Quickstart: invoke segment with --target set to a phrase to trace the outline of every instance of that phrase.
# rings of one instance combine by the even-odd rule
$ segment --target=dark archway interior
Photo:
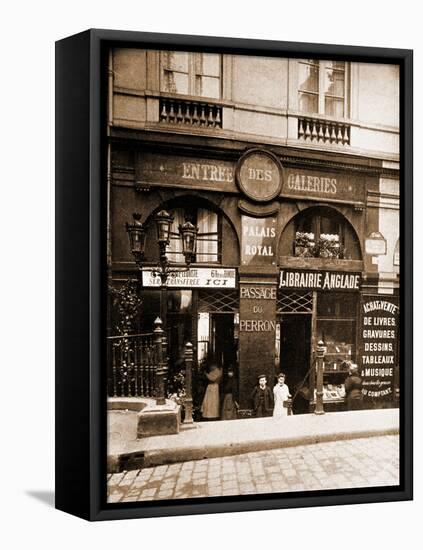
[[[154,221],[154,217],[159,210],[164,209],[176,217],[173,229],[176,235],[178,222],[187,219],[196,225],[201,225],[201,216],[203,221],[208,212],[210,213],[207,225],[203,223],[202,235],[198,239],[204,241],[210,239],[209,245],[205,247],[205,253],[198,255],[196,263],[207,264],[219,264],[229,266],[239,266],[240,256],[238,238],[232,224],[223,212],[211,202],[195,195],[185,195],[162,203],[146,220],[147,234],[145,257],[145,262],[156,262],[158,258],[158,251],[156,229]],[[182,258],[174,257],[171,261],[182,261]],[[211,243],[215,239],[217,244]]]

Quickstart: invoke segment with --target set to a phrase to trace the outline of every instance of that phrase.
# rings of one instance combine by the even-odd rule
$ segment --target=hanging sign
[[[190,268],[187,272],[171,273],[167,279],[166,286],[170,288],[224,288],[232,289],[236,288],[236,270],[227,268]],[[158,276],[154,277],[151,269],[143,269],[142,274],[143,287],[161,287],[161,282]]]
[[[385,255],[387,251],[387,245],[386,240],[383,235],[379,232],[371,232],[365,240],[365,248],[366,254],[373,255]]]
[[[364,296],[362,304],[362,318],[360,354],[358,358],[361,369],[361,376],[363,385],[362,390],[364,399],[370,401],[378,401],[393,398],[393,390],[394,372],[397,367],[397,351],[396,342],[398,335],[399,308],[395,300],[383,296]]]
[[[399,239],[398,239],[395,247],[393,261],[393,265],[395,266],[399,266],[400,264],[400,244]]]

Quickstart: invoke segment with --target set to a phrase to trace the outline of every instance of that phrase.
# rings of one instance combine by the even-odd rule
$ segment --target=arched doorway
[[[183,281],[176,284],[171,281],[166,292],[166,328],[169,361],[168,394],[177,393],[183,389],[184,378],[183,374],[185,343],[192,342],[194,354],[193,389],[194,420],[201,420],[200,408],[207,382],[204,371],[210,363],[214,362],[224,370],[220,388],[225,387],[228,371],[237,371],[238,327],[239,323],[238,306],[239,300],[236,288],[236,269],[239,263],[239,244],[237,235],[232,223],[222,210],[211,202],[195,195],[184,195],[161,203],[147,218],[148,231],[145,261],[153,264],[157,259],[157,247],[154,246],[155,234],[154,224],[149,222],[158,210],[165,209],[173,216],[174,220],[171,228],[170,243],[167,253],[169,260],[175,265],[184,263],[178,232],[178,226],[188,220],[198,227],[198,233],[196,253],[188,276],[179,278]],[[160,292],[158,288],[143,289],[149,308],[145,312],[145,321],[152,323],[159,310]],[[205,274],[221,273],[221,286],[209,285]]]
[[[298,396],[294,402],[294,413],[305,413],[313,407],[315,383],[314,353],[318,341],[323,340],[325,347],[325,365],[324,388],[327,410],[343,407],[343,385],[347,372],[342,365],[347,361],[355,361],[357,354],[357,324],[359,300],[359,287],[339,289],[314,285],[312,281],[321,280],[328,276],[348,276],[355,277],[362,258],[359,238],[354,228],[347,218],[337,209],[324,205],[307,207],[295,215],[286,225],[280,237],[278,253],[281,273],[288,272],[299,281],[307,281],[296,285],[286,285],[278,290],[277,311],[275,366],[286,373],[286,380],[293,394]]]

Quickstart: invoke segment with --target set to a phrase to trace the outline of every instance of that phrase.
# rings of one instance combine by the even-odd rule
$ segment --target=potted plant
[[[315,241],[314,240],[314,233],[301,232],[297,231],[296,234],[294,244],[294,255],[298,257],[312,257],[314,254]]]
[[[339,239],[339,235],[333,234],[321,234],[316,246],[316,256],[322,258],[334,259],[338,259],[342,257],[343,249],[340,244]]]

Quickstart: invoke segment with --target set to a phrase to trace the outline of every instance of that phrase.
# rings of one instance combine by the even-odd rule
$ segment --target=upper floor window
[[[177,208],[171,211],[174,219],[171,229],[170,242],[168,253],[169,260],[173,262],[184,263],[184,258],[182,251],[182,243],[179,234],[178,226],[188,220],[198,227],[196,255],[194,261],[196,263],[217,263],[221,261],[221,227],[220,218],[217,213],[205,208],[199,208],[195,209],[187,208]]]
[[[299,256],[314,257],[334,259],[350,259],[357,260],[361,259],[360,247],[355,233],[350,224],[340,213],[331,208],[330,207],[312,207],[302,212],[295,217],[294,236],[294,255]]]
[[[344,118],[348,116],[347,72],[346,62],[309,59],[298,61],[298,102],[299,110],[306,113],[312,113],[332,116],[338,118]]]
[[[221,54],[189,52],[167,51],[161,51],[161,91],[202,97],[217,98],[221,97]]]

